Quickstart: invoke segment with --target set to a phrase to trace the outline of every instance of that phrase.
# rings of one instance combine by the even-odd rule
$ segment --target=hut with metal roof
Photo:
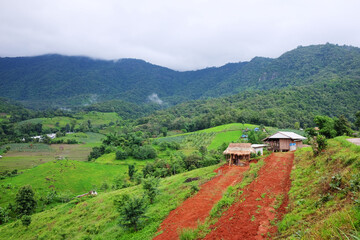
[[[280,152],[287,151],[295,151],[297,148],[302,147],[302,140],[305,140],[306,138],[293,132],[282,132],[280,131],[276,133],[262,140],[269,145],[269,149],[273,151],[282,151]]]
[[[229,166],[233,165],[242,166],[247,164],[247,163],[250,159],[250,155],[251,153],[255,153],[254,149],[251,147],[251,143],[230,143],[228,147],[223,153],[226,157],[229,162]]]

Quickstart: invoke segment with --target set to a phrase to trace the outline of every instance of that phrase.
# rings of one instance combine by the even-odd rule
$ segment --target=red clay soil
[[[194,196],[186,200],[176,209],[170,212],[169,216],[162,223],[159,231],[164,231],[153,239],[159,240],[170,240],[179,239],[179,231],[184,228],[197,228],[198,221],[203,222],[209,215],[210,211],[216,202],[220,200],[223,194],[226,190],[228,186],[233,185],[241,181],[243,174],[249,167],[239,167],[235,166],[229,167],[225,165],[215,170],[218,174],[216,177],[202,185],[200,191]]]
[[[265,164],[258,173],[258,178],[245,188],[243,193],[240,198],[241,200],[232,205],[223,215],[215,225],[211,226],[213,230],[204,238],[213,240],[218,239],[228,240],[243,239],[249,240],[252,239],[270,239],[277,233],[277,228],[271,224],[270,220],[281,219],[285,212],[285,208],[288,203],[288,193],[291,184],[290,177],[294,156],[292,152],[287,153],[274,153],[265,159]],[[279,201],[281,195],[283,200]]]

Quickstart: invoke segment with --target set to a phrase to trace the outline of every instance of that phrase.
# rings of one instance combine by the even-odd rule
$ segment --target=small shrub
[[[158,188],[159,183],[159,179],[158,178],[150,177],[149,178],[143,179],[142,184],[143,184],[143,188],[145,191],[145,192],[149,199],[151,204],[152,204],[155,198],[159,191]]]
[[[197,184],[192,184],[190,188],[190,192],[191,194],[192,195],[199,191],[199,188]]]
[[[22,225],[28,227],[31,223],[31,216],[27,215],[23,215],[21,218]]]
[[[144,197],[134,197],[130,198],[128,195],[124,195],[118,200],[114,202],[117,207],[118,212],[120,213],[119,222],[120,225],[125,227],[132,228],[136,231],[139,229],[139,226],[144,218],[145,218],[145,212],[147,208],[147,205],[145,200]]]
[[[128,156],[127,152],[126,151],[122,151],[120,150],[116,152],[116,160],[123,160],[127,158]]]

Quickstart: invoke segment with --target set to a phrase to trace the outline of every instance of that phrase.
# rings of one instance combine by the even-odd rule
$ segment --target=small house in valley
[[[258,155],[259,155],[259,152],[262,157],[263,153],[263,148],[268,146],[265,144],[252,144],[251,147],[255,150],[255,154]]]
[[[269,149],[273,151],[293,151],[300,147],[302,147],[302,140],[305,140],[306,138],[293,132],[280,132],[280,131],[264,139],[263,141],[269,145]]]
[[[255,153],[255,150],[251,147],[251,143],[230,143],[228,147],[223,153],[226,157],[226,158],[229,162],[229,166],[234,165],[241,166],[246,165],[246,162],[250,160],[250,155],[251,153]]]

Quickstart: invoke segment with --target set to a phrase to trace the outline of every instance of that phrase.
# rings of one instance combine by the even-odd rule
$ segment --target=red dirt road
[[[170,212],[169,216],[162,223],[159,231],[163,231],[164,232],[153,239],[158,240],[170,240],[179,239],[179,231],[184,228],[196,228],[198,220],[202,223],[208,215],[209,216],[210,211],[215,203],[221,199],[222,195],[230,185],[234,185],[242,179],[243,173],[250,167],[235,167],[237,166],[229,167],[225,165],[214,171],[219,174],[215,178],[202,185],[200,191],[194,196],[186,200],[176,209]]]
[[[215,225],[211,227],[214,230],[204,238],[206,239],[217,240],[217,239],[230,240],[247,239],[245,240],[257,239],[271,239],[277,231],[276,227],[272,225],[270,221],[275,219],[280,219],[285,212],[285,208],[288,203],[288,193],[291,184],[290,177],[291,170],[293,165],[294,153],[289,152],[287,153],[274,153],[265,159],[265,164],[258,173],[258,178],[245,188],[243,193],[240,198],[241,200],[232,205],[223,215]]]

